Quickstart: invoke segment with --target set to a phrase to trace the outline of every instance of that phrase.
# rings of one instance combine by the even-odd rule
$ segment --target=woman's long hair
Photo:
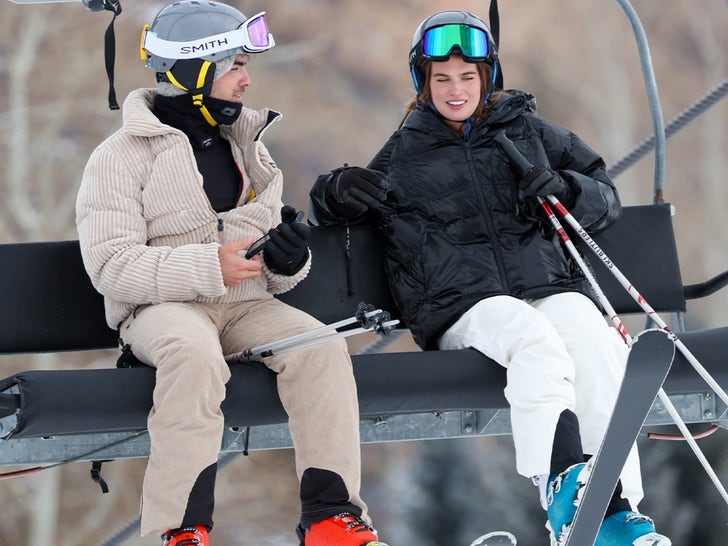
[[[488,97],[488,89],[492,76],[492,67],[482,62],[475,64],[481,82],[480,103],[473,115],[474,123],[476,123],[485,117],[492,106],[502,94],[502,91],[494,91]],[[412,97],[407,104],[404,114],[399,126],[401,128],[406,118],[416,107],[418,103],[422,102],[428,104],[433,104],[429,82],[432,70],[432,61],[428,60],[424,60],[421,66],[422,72],[424,76],[423,80],[424,84],[421,94]],[[486,103],[486,96],[488,99]]]

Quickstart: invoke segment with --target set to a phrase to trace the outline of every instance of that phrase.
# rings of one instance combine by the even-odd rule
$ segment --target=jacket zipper
[[[468,160],[468,166],[471,172],[471,179],[473,180],[475,192],[484,217],[487,230],[490,236],[498,270],[501,282],[508,293],[512,292],[505,269],[505,267],[496,231],[490,211],[482,191],[476,169],[474,167],[475,161],[469,141],[464,141],[464,144]]]

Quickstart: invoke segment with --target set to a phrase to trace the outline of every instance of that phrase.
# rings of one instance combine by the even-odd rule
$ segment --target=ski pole
[[[672,335],[678,350],[684,355],[690,364],[723,401],[728,406],[728,395],[725,391],[716,381],[648,303],[645,299],[621,272],[586,231],[556,197],[551,195],[547,198],[559,213],[576,232],[593,252],[597,255],[622,286],[655,324],[661,329]],[[524,175],[533,167],[502,131],[494,138],[513,162],[517,169]]]
[[[570,253],[584,273],[605,311],[610,317],[615,327],[629,347],[632,343],[632,338],[619,317],[601,289],[596,280],[553,211],[547,202],[539,197],[539,203]],[[701,464],[721,496],[728,505],[728,493],[717,475],[664,390],[661,386],[658,392],[658,396],[668,413]],[[666,330],[674,344],[677,338],[673,332]]]
[[[358,306],[355,315],[349,318],[304,332],[225,356],[226,363],[236,363],[257,360],[261,358],[295,350],[325,342],[335,339],[342,338],[369,331],[384,335],[388,335],[400,321],[396,319],[392,320],[389,313],[380,309],[375,309],[372,305],[361,302]],[[359,327],[338,332],[337,329],[356,322],[360,323]]]
[[[671,334],[677,347],[696,371],[724,402],[728,405],[728,395],[692,353],[654,310],[639,292],[622,273],[559,200],[552,195],[547,197],[559,213],[577,233],[587,245],[601,260],[622,286],[655,324],[661,329]]]
[[[585,275],[601,304],[619,333],[627,344],[631,346],[631,337],[624,325],[605,295],[591,271],[576,248],[550,206],[543,198],[538,197],[538,202],[564,244]],[[658,396],[678,428],[726,503],[728,503],[728,494],[682,419],[662,387],[658,390]],[[495,139],[514,163],[523,176],[533,167],[506,136],[504,132],[500,132]],[[578,227],[576,232],[588,235],[554,196],[548,196],[549,200],[558,204],[560,214],[567,213]],[[593,244],[586,243],[596,254],[613,265],[606,255],[592,240]],[[666,331],[677,347],[677,336],[664,325],[662,329]],[[625,288],[633,286],[627,280],[627,285],[623,284]],[[639,295],[638,304],[645,300]],[[712,381],[711,376],[705,372]]]
[[[556,207],[559,212],[579,234],[596,255],[600,257],[622,285],[632,296],[647,314],[663,331],[667,332],[674,343],[703,378],[712,388],[715,383],[715,390],[725,402],[726,396],[723,390],[679,339],[667,326],[653,309],[586,232],[570,213],[553,195],[549,195],[548,199]],[[724,500],[728,505],[728,493],[710,464],[662,387],[658,390],[658,397],[715,486]],[[600,289],[597,293],[601,303],[610,315],[617,316],[615,312]],[[539,198],[544,211],[561,225],[547,202]],[[624,329],[621,319],[614,323],[619,330],[618,324]],[[596,279],[592,284],[592,288],[596,288]],[[565,230],[561,227],[561,231],[567,237]],[[629,343],[630,338],[624,338]]]

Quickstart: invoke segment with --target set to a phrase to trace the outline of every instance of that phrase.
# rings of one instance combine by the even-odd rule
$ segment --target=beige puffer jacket
[[[281,222],[282,174],[259,139],[264,129],[279,116],[269,108],[256,111],[244,108],[240,118],[231,126],[222,127],[223,135],[230,140],[234,158],[244,177],[242,196],[237,208],[217,214],[209,203],[191,146],[184,133],[162,123],[150,112],[155,90],[141,89],[132,92],[124,102],[123,126],[97,147],[86,165],[76,204],[77,225],[83,262],[94,286],[104,296],[107,323],[114,329],[139,305],[176,301],[189,301],[227,303],[266,299],[291,289],[309,273],[310,261],[294,276],[275,275],[264,266],[262,277],[244,281],[234,288],[224,286],[217,248],[223,243],[262,235]]]

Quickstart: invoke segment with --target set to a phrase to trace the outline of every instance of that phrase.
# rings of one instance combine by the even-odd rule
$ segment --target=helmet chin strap
[[[192,95],[193,104],[199,108],[201,113],[206,121],[212,126],[214,127],[218,125],[218,123],[213,117],[203,102],[203,94],[198,94],[196,95]]]
[[[196,87],[192,92],[186,87],[176,78],[171,70],[164,73],[171,84],[191,95],[193,104],[199,108],[202,115],[209,124],[214,127],[218,125],[218,123],[209,111],[204,103],[204,93],[199,91],[203,91],[211,85],[210,79],[211,69],[213,75],[215,65],[213,62],[205,60],[201,65],[196,80]]]

